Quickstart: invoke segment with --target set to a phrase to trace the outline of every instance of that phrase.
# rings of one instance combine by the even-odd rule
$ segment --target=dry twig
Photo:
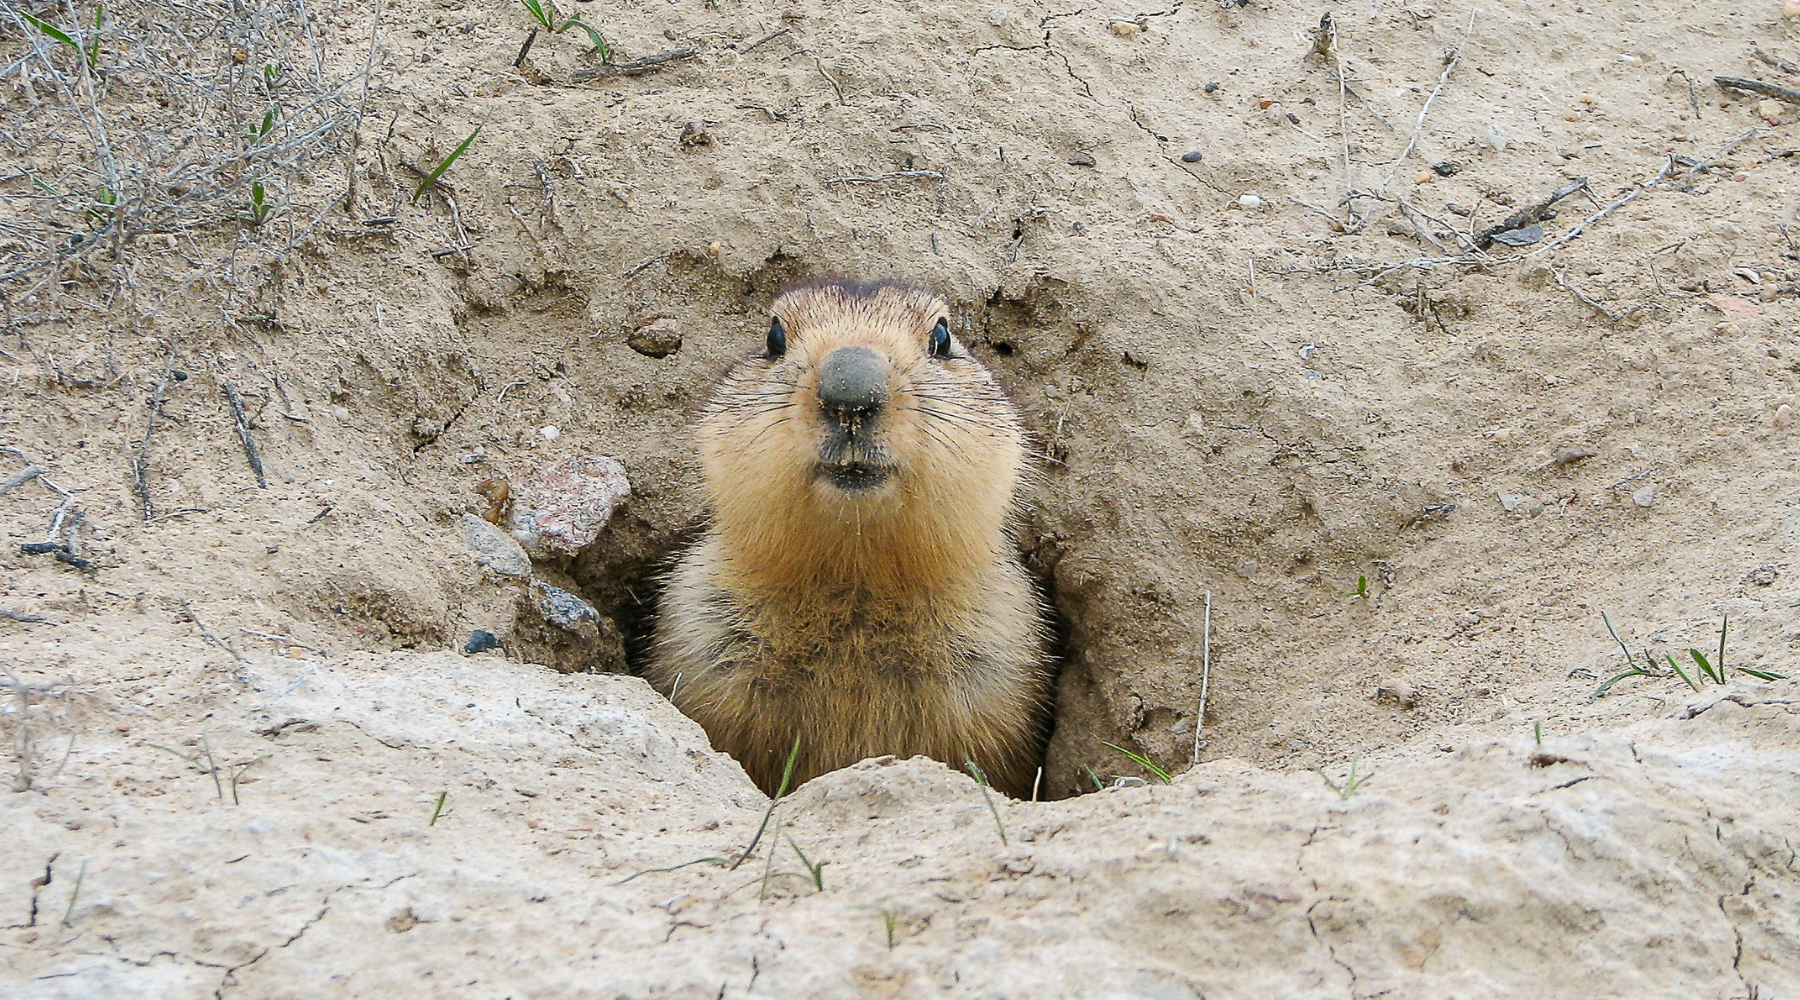
[[[186,616],[201,632],[206,639],[228,652],[235,660],[242,664],[250,664],[249,659],[237,651],[223,638],[212,631],[199,619],[190,602],[183,600],[181,606]]]
[[[267,489],[267,481],[256,443],[252,435],[249,420],[236,390],[230,380],[221,380],[221,385],[234,413],[237,429],[250,465],[255,474],[260,488]]]
[[[1210,678],[1210,646],[1211,594],[1209,590],[1205,596],[1202,655],[1203,660],[1202,687],[1195,722],[1195,733],[1191,756],[1191,764],[1197,764],[1201,750],[1207,744],[1203,737],[1205,714],[1209,694]]]
[[[1776,99],[1795,106],[1800,106],[1800,91],[1754,79],[1725,76],[1715,76],[1713,81],[1721,87],[1753,93]]]
[[[635,76],[666,68],[669,64],[693,58],[698,54],[699,49],[690,45],[675,50],[659,53],[620,63],[616,63],[575,71],[571,76],[572,82],[579,83],[616,76]]]

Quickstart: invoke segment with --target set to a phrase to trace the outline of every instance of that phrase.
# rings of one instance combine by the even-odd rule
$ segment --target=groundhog
[[[765,351],[742,362],[726,377],[704,409],[696,430],[711,521],[699,540],[677,558],[661,595],[647,671],[651,683],[706,730],[716,748],[732,754],[761,788],[774,795],[798,737],[792,785],[876,755],[927,755],[960,770],[973,763],[994,787],[1016,797],[1031,795],[1047,732],[1051,656],[1045,609],[1007,534],[1026,455],[1019,417],[989,373],[950,332],[948,305],[933,293],[903,284],[832,281],[792,288],[775,298]]]

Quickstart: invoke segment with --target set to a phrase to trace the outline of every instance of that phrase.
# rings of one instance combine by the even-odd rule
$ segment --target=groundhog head
[[[925,558],[940,543],[988,552],[1010,507],[1023,457],[1023,436],[1016,413],[990,375],[951,332],[948,305],[934,293],[901,284],[832,281],[794,287],[775,298],[765,348],[729,374],[701,417],[698,436],[707,490],[726,541],[793,544],[809,537],[829,545],[847,531],[870,543],[897,544]]]

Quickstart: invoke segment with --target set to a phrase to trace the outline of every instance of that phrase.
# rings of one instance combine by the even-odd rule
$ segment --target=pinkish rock
[[[618,506],[631,494],[623,465],[608,456],[585,455],[572,457],[524,475],[511,484],[513,503],[511,525],[514,536],[528,549],[535,552],[549,551],[573,555],[593,542]]]

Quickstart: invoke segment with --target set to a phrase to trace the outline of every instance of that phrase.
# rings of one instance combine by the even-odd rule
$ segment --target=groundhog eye
[[[946,319],[941,317],[931,331],[929,342],[929,352],[931,356],[940,358],[949,356],[951,351],[951,339]]]
[[[771,358],[778,358],[784,355],[786,348],[786,335],[785,330],[779,318],[775,316],[772,320],[767,339],[767,356]]]

